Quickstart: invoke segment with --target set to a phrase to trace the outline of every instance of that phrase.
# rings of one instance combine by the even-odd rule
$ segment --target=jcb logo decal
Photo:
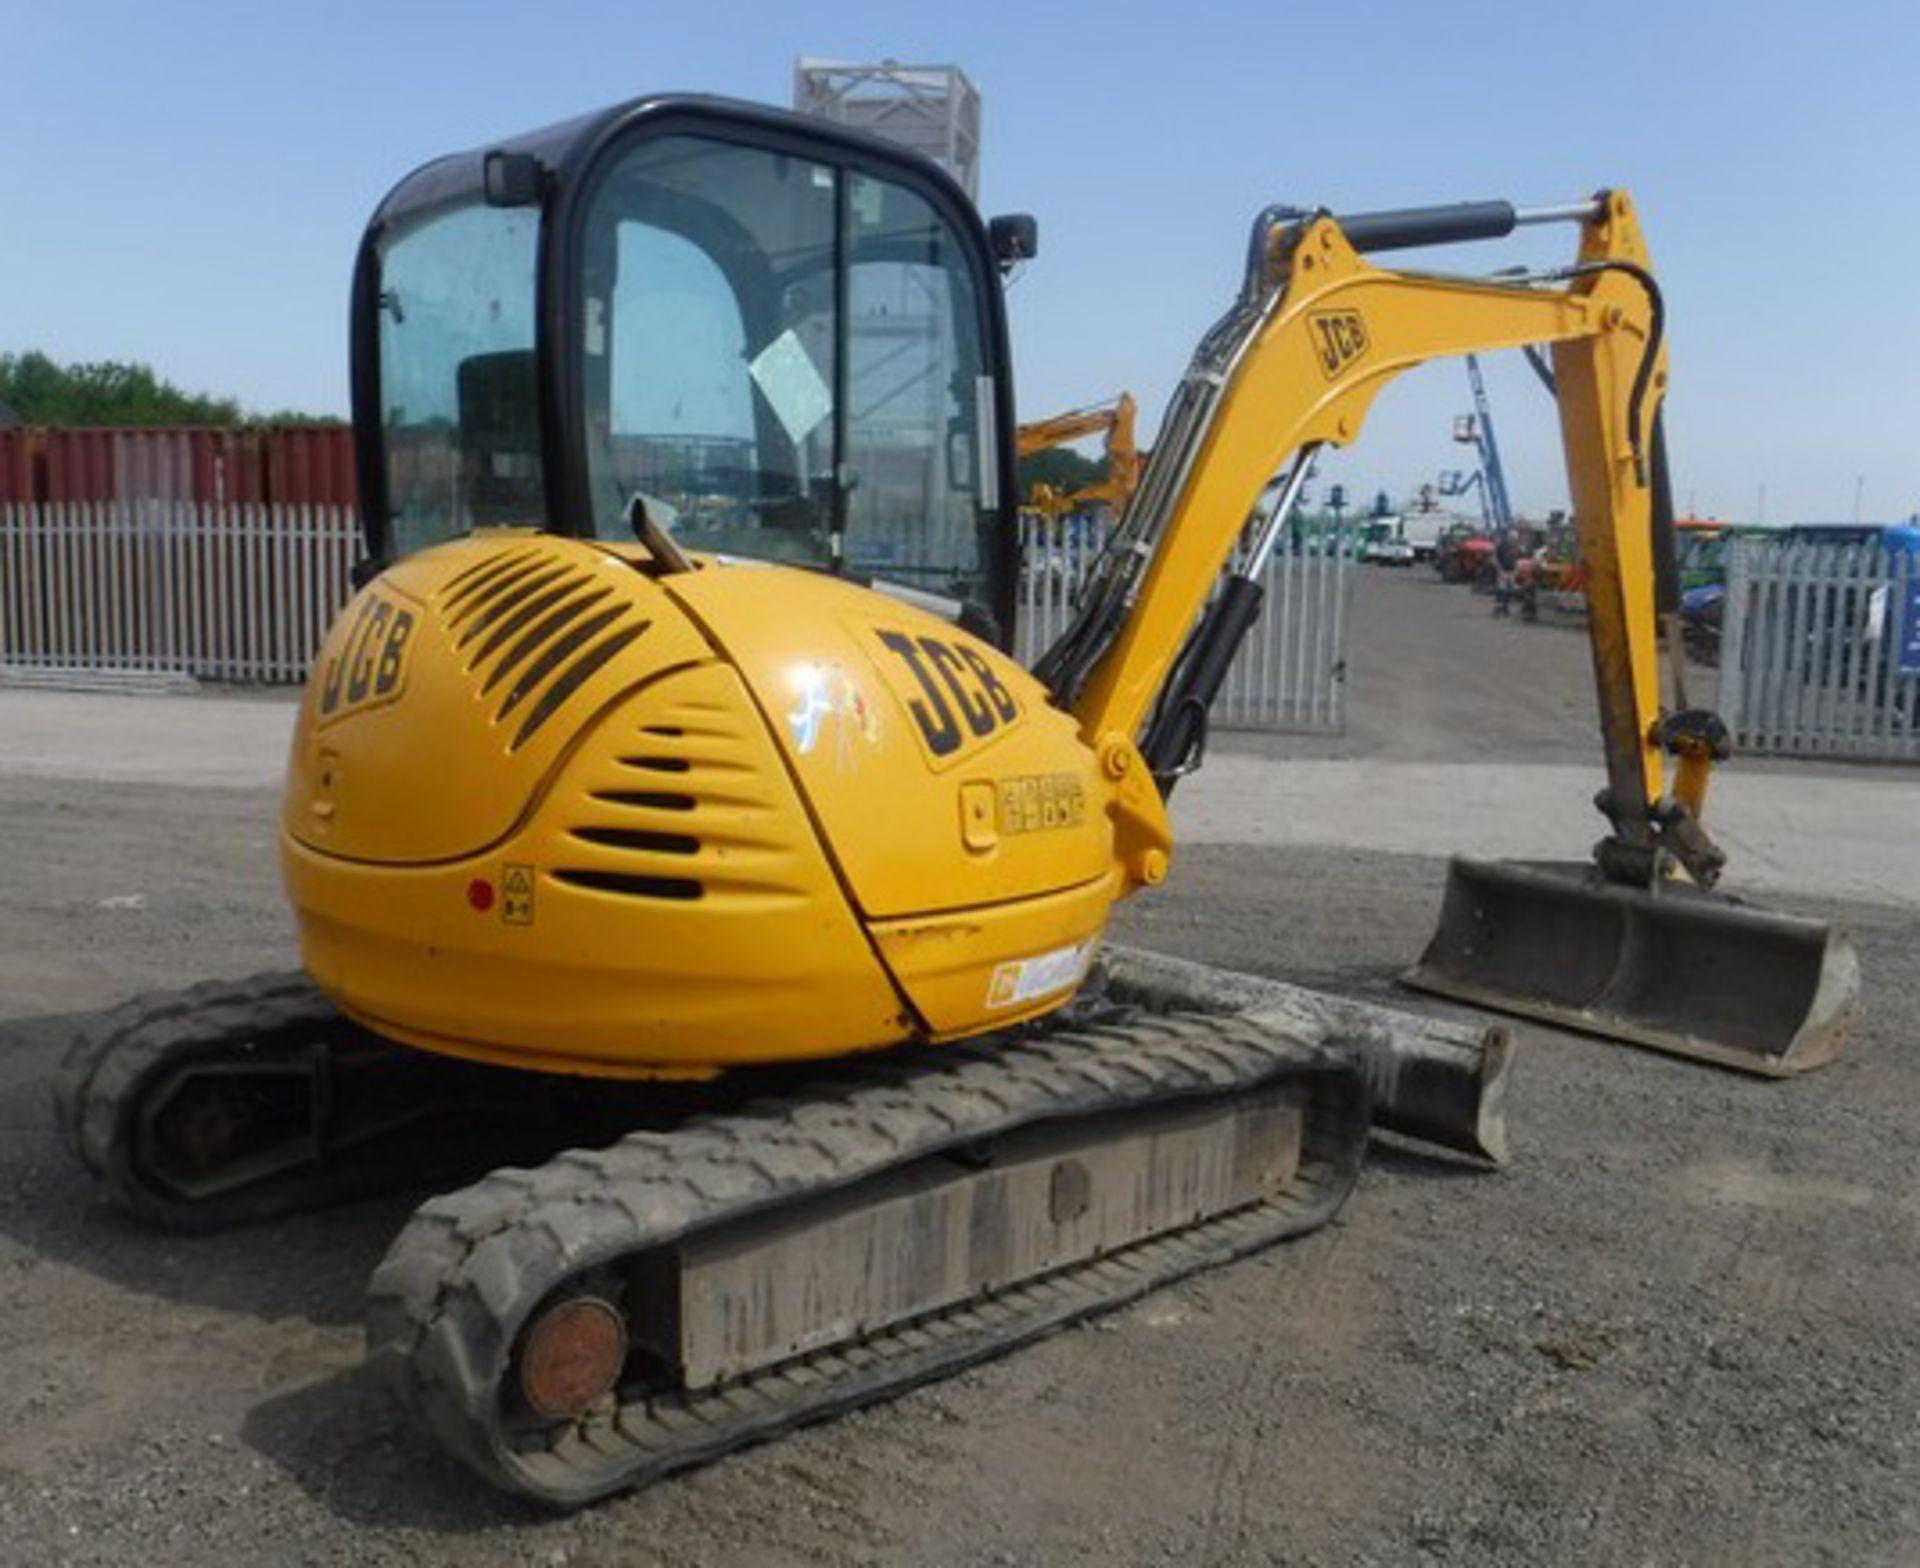
[[[1356,310],[1311,312],[1309,322],[1321,368],[1329,379],[1336,377],[1342,369],[1365,353],[1370,343],[1364,320]]]
[[[340,652],[328,662],[324,674],[318,713],[322,721],[337,719],[398,697],[403,685],[408,652],[416,620],[415,612],[375,593],[364,601]]]
[[[970,646],[888,630],[876,630],[880,642],[899,662],[882,661],[891,681],[904,700],[930,755],[937,761],[951,757],[971,740],[983,740],[1020,715],[1018,701],[982,655]]]

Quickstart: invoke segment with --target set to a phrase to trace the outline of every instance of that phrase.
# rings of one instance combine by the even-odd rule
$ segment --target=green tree
[[[24,424],[70,427],[190,425],[229,427],[244,424],[334,424],[340,421],[287,411],[256,419],[244,414],[237,400],[187,392],[160,377],[149,365],[108,360],[60,366],[43,353],[31,351],[18,354],[0,354],[0,401]]]
[[[319,415],[284,409],[265,414],[246,416],[245,423],[251,426],[287,428],[292,427],[312,428],[335,427],[343,425],[348,422],[336,415]]]

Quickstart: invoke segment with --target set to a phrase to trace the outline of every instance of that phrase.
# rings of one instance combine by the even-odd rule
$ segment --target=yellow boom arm
[[[1135,401],[1130,394],[1122,393],[1117,398],[1020,425],[1016,433],[1016,455],[1024,457],[1096,434],[1107,435],[1110,444],[1115,433],[1123,429],[1130,439],[1136,412]]]
[[[1155,756],[1152,729],[1177,720],[1178,676],[1206,653],[1195,625],[1230,565],[1257,576],[1256,540],[1278,520],[1248,517],[1264,487],[1284,466],[1297,482],[1321,445],[1354,442],[1379,389],[1400,373],[1435,357],[1551,343],[1571,492],[1584,561],[1609,782],[1607,805],[1622,846],[1649,852],[1680,815],[1664,791],[1654,559],[1655,429],[1666,380],[1658,297],[1630,199],[1613,191],[1585,208],[1578,263],[1548,277],[1486,280],[1389,271],[1367,261],[1339,221],[1326,215],[1268,226],[1246,294],[1203,344],[1168,417],[1133,511],[1089,592],[1081,619],[1042,669],[1096,748],[1139,739],[1163,781],[1186,757]],[[1697,802],[1705,790],[1701,746],[1688,749],[1684,795]],[[1694,823],[1691,843],[1710,849]]]

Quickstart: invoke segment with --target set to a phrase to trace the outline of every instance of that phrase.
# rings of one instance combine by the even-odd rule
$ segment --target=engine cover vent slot
[[[486,641],[474,655],[468,668],[473,669],[537,614],[584,584],[584,575],[556,568],[531,574],[500,595],[479,614],[468,621],[457,645],[464,650],[484,633],[489,633]]]
[[[591,640],[626,616],[629,606],[617,605],[598,612],[558,637],[531,663],[510,690],[496,717],[502,721],[551,674],[553,678],[536,699],[509,745],[509,751],[516,751],[554,715],[567,699],[599,669],[647,630],[650,622],[643,620],[613,631],[596,642]]]
[[[482,695],[490,695],[503,680],[543,646],[549,643],[582,614],[605,598],[610,590],[602,588],[567,600],[545,616],[508,649],[487,673],[481,688]],[[483,648],[475,667],[487,654]]]
[[[507,555],[494,564],[497,570],[473,577],[451,593],[444,594],[440,600],[449,628],[456,629],[490,603],[538,570],[542,563],[541,554],[532,551]]]
[[[639,852],[681,855],[693,855],[699,853],[700,841],[691,835],[646,829],[590,826],[570,829],[571,836],[581,841],[605,847]]]
[[[550,837],[530,854],[570,893],[576,888],[656,899],[700,899],[702,921],[755,921],[798,921],[823,890],[813,876],[824,869],[810,824],[796,803],[774,743],[737,672],[716,660],[678,669],[633,691],[589,738],[553,786]]]
[[[580,888],[624,896],[683,901],[699,900],[704,894],[702,883],[689,878],[665,877],[618,872],[562,869],[550,873],[555,880]]]
[[[463,599],[476,592],[488,582],[533,558],[533,552],[524,548],[482,558],[453,577],[439,590],[442,607],[451,613]]]
[[[612,578],[619,575],[606,559],[551,538],[518,541],[466,568],[435,595],[442,626],[476,686],[475,698],[494,701],[490,722],[496,726],[517,715],[519,724],[507,744],[509,754],[522,749],[598,671],[642,634],[652,622]]]
[[[649,809],[679,812],[692,812],[698,804],[693,796],[687,794],[652,791],[594,791],[594,799],[613,804]]]
[[[513,684],[497,715],[497,719],[505,719],[571,654],[621,617],[625,607],[613,604],[601,610],[551,642]]]
[[[573,664],[559,674],[539,697],[508,748],[517,751],[560,707],[564,702],[602,666],[646,631],[650,623],[643,620],[614,633],[588,648]]]

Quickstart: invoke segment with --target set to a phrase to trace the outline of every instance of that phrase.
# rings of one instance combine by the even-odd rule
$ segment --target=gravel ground
[[[0,1558],[9,1563],[920,1564],[1907,1564],[1920,1562],[1920,1361],[1913,1324],[1920,1260],[1920,1067],[1907,1037],[1920,1000],[1920,954],[1911,909],[1799,904],[1846,920],[1863,954],[1869,1017],[1842,1061],[1804,1081],[1769,1084],[1542,1030],[1525,1029],[1510,1104],[1515,1163],[1493,1175],[1383,1141],[1340,1223],[962,1377],[575,1516],[557,1519],[492,1495],[417,1433],[358,1366],[362,1283],[419,1193],[205,1240],[152,1235],[108,1210],[53,1140],[47,1106],[51,1070],[76,1017],[151,985],[288,964],[292,937],[274,879],[269,792],[0,780]],[[1212,844],[1186,851],[1169,889],[1122,912],[1118,935],[1143,945],[1378,998],[1426,937],[1443,872],[1437,859]]]
[[[0,855],[11,869],[0,946],[32,981],[7,988],[16,1016],[0,1026],[0,1522],[10,1562],[853,1563],[1900,1563],[1920,1560],[1920,1375],[1911,1318],[1920,1241],[1920,1157],[1910,1133],[1920,1076],[1903,1027],[1920,997],[1911,916],[1869,907],[1844,908],[1868,971],[1869,1024],[1842,1062],[1809,1080],[1770,1085],[1531,1029],[1513,1081],[1514,1166],[1492,1175],[1383,1145],[1339,1225],[941,1386],[570,1519],[553,1520],[487,1494],[411,1428],[358,1368],[361,1283],[417,1194],[207,1240],[154,1236],[104,1207],[49,1134],[47,1080],[73,1013],[178,974],[234,973],[287,961],[289,933],[273,892],[265,794],[88,786],[64,791],[0,784]],[[1441,866],[1426,859],[1209,847],[1187,854],[1176,890],[1122,918],[1126,938],[1182,954],[1379,996],[1432,917]]]

